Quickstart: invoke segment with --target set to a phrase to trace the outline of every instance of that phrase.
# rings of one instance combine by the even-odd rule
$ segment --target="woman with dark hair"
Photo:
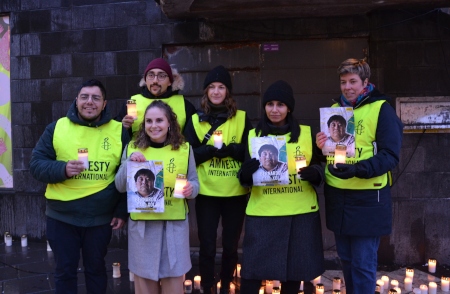
[[[187,204],[185,199],[173,197],[173,189],[164,189],[164,196],[166,200],[170,199],[170,205],[165,204],[164,213],[130,213],[131,220],[128,225],[128,252],[129,268],[135,275],[135,293],[155,293],[170,294],[183,292],[183,275],[191,269],[189,238],[189,225],[187,216]],[[195,198],[198,193],[198,181],[193,153],[188,143],[184,143],[184,138],[180,132],[180,127],[176,115],[169,106],[160,100],[155,100],[145,110],[143,121],[140,126],[135,140],[128,145],[122,157],[122,163],[115,178],[116,188],[121,192],[125,192],[127,184],[127,161],[144,162],[150,160],[162,161],[164,165],[164,187],[175,187],[175,179],[178,174],[187,174],[187,183],[183,190],[183,196],[188,199]]]
[[[238,243],[242,229],[247,199],[248,189],[241,186],[236,176],[244,156],[248,132],[251,128],[251,124],[245,112],[237,109],[236,103],[231,95],[232,86],[230,74],[223,66],[218,66],[207,74],[204,84],[204,94],[201,101],[201,108],[186,125],[185,134],[187,141],[192,145],[196,162],[200,185],[199,195],[196,199],[196,213],[200,243],[199,264],[201,283],[205,293],[215,293],[215,262],[217,231],[220,218],[222,218],[222,243],[223,249],[220,275],[221,283],[221,293],[228,293],[229,287],[238,258]],[[212,134],[214,130],[222,131],[223,145],[220,149],[214,147],[214,140]]]
[[[298,125],[292,113],[295,105],[292,87],[287,83],[281,80],[271,84],[264,94],[262,104],[263,112],[256,129],[251,130],[248,137],[248,147],[245,160],[238,175],[242,186],[252,187],[253,183],[252,175],[260,166],[259,160],[250,157],[249,151],[253,149],[251,138],[269,136],[284,136],[286,141],[286,150],[290,185],[279,185],[277,189],[266,186],[253,186],[246,211],[245,228],[243,247],[243,257],[241,273],[241,294],[258,294],[261,284],[261,280],[278,280],[282,282],[281,293],[286,294],[297,294],[301,281],[307,282],[324,273],[321,225],[317,195],[314,188],[320,185],[323,180],[323,170],[318,159],[313,151],[313,141],[310,126]],[[306,156],[307,166],[297,171],[294,158],[299,155]],[[298,173],[302,179],[296,178]]]

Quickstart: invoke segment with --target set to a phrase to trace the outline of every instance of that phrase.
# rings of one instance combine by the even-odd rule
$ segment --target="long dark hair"
[[[181,129],[179,124],[177,120],[177,115],[173,112],[172,108],[161,100],[154,100],[146,109],[144,114],[144,118],[141,124],[140,124],[138,132],[136,134],[136,139],[134,142],[134,148],[145,149],[151,146],[152,141],[150,139],[145,130],[145,116],[148,110],[152,108],[156,107],[163,111],[168,120],[169,124],[169,128],[166,139],[163,145],[171,145],[173,150],[178,150],[185,141],[184,137],[181,133]]]
[[[290,139],[287,143],[294,143],[298,142],[298,139],[300,135],[300,128],[298,123],[294,117],[291,110],[287,114],[286,119],[286,123],[289,124],[289,131],[291,134]],[[255,129],[257,136],[266,136],[270,134],[271,129],[269,125],[271,122],[268,118],[265,110],[265,106],[263,106],[262,111],[261,118],[258,123]]]
[[[228,118],[232,117],[236,114],[237,110],[237,106],[235,100],[233,99],[231,94],[228,88],[226,86],[226,96],[223,102],[223,103],[227,108],[229,114]],[[206,115],[210,113],[210,107],[208,103],[209,100],[208,95],[208,91],[209,85],[204,89],[204,94],[201,99],[201,107],[203,111]]]

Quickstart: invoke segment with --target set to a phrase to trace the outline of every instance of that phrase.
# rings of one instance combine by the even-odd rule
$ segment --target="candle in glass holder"
[[[23,247],[27,247],[28,243],[27,242],[27,234],[26,236],[25,234],[21,236],[21,246]]]
[[[428,294],[436,294],[437,292],[437,284],[434,282],[429,282],[428,289]]]
[[[173,196],[173,197],[178,198],[185,198],[185,196],[183,194],[183,187],[186,186],[187,182],[186,175],[182,174],[177,174]]]
[[[235,294],[235,285],[232,283],[230,283],[229,292],[229,294]]]
[[[120,263],[117,262],[112,264],[113,270],[113,278],[120,278],[121,276],[120,267]]]
[[[316,292],[314,293],[319,294],[324,294],[324,285],[320,283],[319,282],[316,286]]]
[[[312,283],[313,283],[314,286],[317,286],[317,284],[321,283],[321,276],[319,276],[315,278]]]
[[[280,294],[280,288],[278,287],[273,287],[273,289],[272,293],[275,294]]]
[[[216,149],[221,149],[223,144],[223,142],[222,131],[218,130],[217,130],[213,132],[214,147],[218,148]]]
[[[421,293],[422,294],[427,294],[428,292],[428,286],[424,284],[423,284],[419,286]]]
[[[78,148],[78,160],[83,162],[83,165],[85,169],[89,169],[88,152],[88,148]]]
[[[136,121],[137,117],[137,112],[136,101],[134,100],[127,100],[127,115],[132,116]]]
[[[382,279],[378,279],[376,282],[376,284],[380,286],[380,292],[383,292],[385,288],[385,284],[383,280]],[[387,286],[386,287],[387,289]]]
[[[217,292],[217,294],[220,294],[221,286],[221,281],[219,281],[216,286]]]
[[[414,269],[410,267],[407,267],[406,270],[406,277],[412,278],[411,279],[412,282],[414,275]]]
[[[259,294],[264,294],[264,287],[261,287],[259,291]]]
[[[6,246],[12,246],[12,236],[9,234],[8,233],[5,237],[5,242]]]
[[[394,289],[389,289],[388,294],[397,294],[397,291]]]
[[[346,163],[346,154],[347,146],[343,144],[337,144],[335,148],[334,162],[334,166],[336,169],[336,164],[339,163]]]
[[[240,274],[241,268],[241,264],[237,264],[236,269],[236,273],[237,277],[241,278],[239,277],[241,277]]]
[[[198,275],[194,277],[194,289],[199,290],[200,290],[200,288],[201,276]]]
[[[443,276],[442,278],[441,276],[441,290],[444,292],[449,292],[449,288],[450,278],[448,277]]]
[[[340,289],[341,287],[341,281],[340,277],[334,277],[333,280],[333,290],[336,289]]]
[[[335,289],[331,292],[334,294],[341,294],[341,293],[340,289]]]
[[[410,277],[406,277],[404,280],[404,287],[406,291],[412,291],[412,278]]]
[[[271,280],[267,280],[266,282],[265,289],[266,293],[272,293],[273,285],[272,281]]]
[[[192,293],[192,282],[191,280],[188,280],[184,281],[184,292],[187,293],[187,294]]]
[[[129,280],[130,282],[134,282],[134,273],[130,271],[129,272]]]
[[[304,290],[304,281],[301,281],[299,290]]]
[[[398,287],[399,283],[398,280],[391,280],[390,285],[391,283],[391,288],[395,288]]]
[[[387,289],[385,290],[389,289],[389,277],[385,275],[381,277],[381,279],[384,283],[384,289]]]
[[[395,287],[394,290],[396,290],[397,294],[401,294],[402,290],[398,287]]]
[[[428,271],[431,273],[435,273],[436,269],[436,263],[437,265],[436,259],[429,259],[428,262]]]
[[[10,233],[9,231],[5,231],[4,234],[4,243],[6,243],[6,236],[11,234]]]

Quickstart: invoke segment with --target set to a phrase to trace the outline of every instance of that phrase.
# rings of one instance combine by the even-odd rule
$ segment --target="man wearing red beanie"
[[[155,100],[161,100],[171,106],[173,110],[177,115],[178,121],[182,130],[183,130],[187,119],[191,117],[196,111],[195,106],[182,96],[177,93],[184,88],[184,81],[175,69],[172,69],[168,63],[163,58],[156,58],[149,63],[146,68],[142,79],[139,84],[141,88],[141,93],[131,97],[131,100],[136,101],[137,115],[137,119],[127,114],[125,105],[115,120],[121,121],[124,127],[132,130],[133,135],[138,130],[140,125],[144,119],[143,115],[148,105]]]

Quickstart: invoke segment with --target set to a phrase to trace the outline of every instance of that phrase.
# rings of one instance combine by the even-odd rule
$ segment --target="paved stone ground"
[[[21,247],[20,241],[14,241],[12,246],[7,246],[0,241],[0,287],[1,293],[10,294],[39,293],[54,293],[54,280],[53,276],[54,262],[53,253],[47,250],[46,243],[29,243],[29,247]],[[113,248],[109,248],[106,260],[108,271],[108,288],[107,293],[116,293],[121,294],[134,293],[134,284],[129,281],[129,273],[127,263],[127,250]],[[413,287],[418,289],[421,284],[428,285],[430,281],[436,283],[438,287],[437,294],[450,292],[442,292],[440,286],[440,279],[442,275],[450,276],[450,268],[439,266],[435,274],[428,274],[426,265],[413,265],[415,272]],[[333,278],[338,276],[342,278],[342,273],[339,269],[339,261],[333,252],[325,252],[327,271],[321,276],[321,282],[325,288],[325,293],[332,293],[332,284]],[[381,264],[377,275],[378,279],[385,275],[392,280],[398,280],[403,293],[415,293],[411,291],[405,291],[403,283],[405,275],[405,267],[396,265],[387,266]],[[186,279],[193,280],[194,276],[199,274],[198,267],[198,248],[192,248],[191,256],[193,267],[186,275]],[[86,293],[82,267],[80,264],[78,279],[78,294]],[[118,261],[121,265],[121,278],[112,278],[112,265]],[[306,282],[304,286],[305,294],[315,294],[313,283]],[[236,293],[239,293],[239,280],[237,277],[235,281]],[[216,261],[218,273],[221,256],[219,252]],[[345,285],[342,283],[341,294],[345,294]],[[199,291],[193,291],[193,294],[199,293]]]

